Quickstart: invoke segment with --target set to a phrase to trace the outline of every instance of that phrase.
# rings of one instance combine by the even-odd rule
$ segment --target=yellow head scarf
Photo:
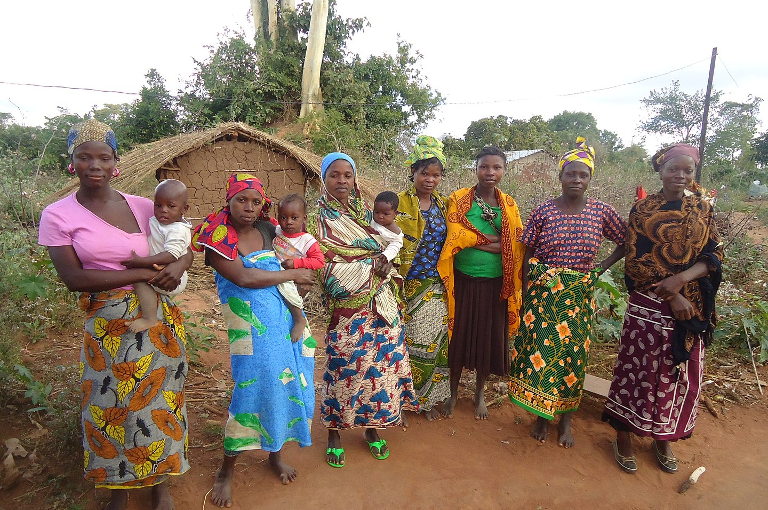
[[[576,140],[577,147],[576,148],[565,153],[561,158],[559,162],[559,166],[561,173],[567,164],[576,161],[581,162],[590,168],[590,174],[594,173],[595,164],[594,160],[595,156],[595,152],[594,148],[588,145],[586,139],[580,135]]]

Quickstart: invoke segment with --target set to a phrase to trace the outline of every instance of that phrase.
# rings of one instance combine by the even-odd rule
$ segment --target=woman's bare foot
[[[450,398],[446,402],[443,407],[443,412],[444,416],[448,417],[452,417],[455,407],[457,402],[458,396],[457,394],[452,394]]]
[[[106,505],[105,510],[123,510],[127,507],[128,495],[128,491],[124,489],[111,489],[111,495],[110,502]]]
[[[231,487],[236,456],[225,456],[221,467],[216,475],[211,495],[211,500],[213,504],[219,507],[224,507],[228,508],[232,506],[232,489]]]
[[[328,440],[327,449],[337,449],[341,448],[341,440],[340,435],[338,430],[328,430]],[[345,455],[346,454],[342,453],[338,456],[332,453],[327,453],[326,460],[327,463],[331,463],[341,465],[345,465]]]
[[[436,406],[433,406],[430,410],[426,411],[424,411],[425,416],[428,421],[433,421],[438,420],[440,419],[442,415],[441,414],[438,410]]]
[[[549,420],[539,416],[538,415],[531,432],[531,436],[535,439],[540,442],[545,442],[548,437],[549,431],[548,427],[549,425]]]
[[[569,412],[562,415],[561,416],[558,426],[559,436],[558,444],[566,448],[572,447],[575,443],[572,432],[572,422],[573,412]]]
[[[163,483],[159,484],[152,487],[152,498],[153,510],[174,510],[174,504],[167,483]]]
[[[282,461],[281,454],[280,452],[271,452],[269,455],[269,460],[270,464],[281,480],[284,485],[286,485],[292,482],[296,479],[297,475],[296,469]]]
[[[476,396],[476,400],[475,419],[480,420],[486,420],[489,415],[486,403],[485,402],[484,395],[481,393],[479,397]]]

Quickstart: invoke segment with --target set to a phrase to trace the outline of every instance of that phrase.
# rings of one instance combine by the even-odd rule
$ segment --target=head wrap
[[[437,158],[445,168],[447,161],[443,151],[444,143],[431,136],[425,135],[421,135],[416,138],[416,142],[411,152],[405,162],[409,166],[414,164],[419,161],[433,158]]]
[[[658,172],[663,164],[678,156],[688,156],[692,158],[696,166],[698,166],[700,162],[700,154],[698,149],[689,144],[679,143],[663,149],[657,153],[652,162],[653,168]]]
[[[217,212],[211,214],[200,224],[196,226],[193,232],[191,246],[194,251],[202,252],[206,248],[213,250],[229,260],[235,260],[238,255],[238,234],[231,222],[229,206],[227,205]],[[269,221],[268,211],[272,202],[268,197],[260,180],[251,174],[243,173],[236,173],[229,176],[226,185],[226,194],[225,198],[227,202],[233,197],[242,191],[248,189],[256,189],[263,198],[263,205],[258,220]]]
[[[70,156],[72,155],[76,147],[87,142],[93,141],[106,143],[116,154],[118,147],[117,139],[114,132],[108,125],[93,119],[89,119],[72,127],[69,132],[67,138],[67,149]]]
[[[559,162],[559,167],[562,172],[570,162],[578,161],[586,165],[589,169],[591,174],[594,172],[595,162],[594,163],[595,153],[594,148],[588,145],[585,137],[579,136],[576,140],[576,148],[565,153],[561,158]]]
[[[338,160],[344,160],[350,163],[352,167],[354,173],[356,176],[356,165],[353,159],[348,155],[344,153],[340,152],[335,152],[326,155],[323,159],[321,165],[321,177],[323,181],[325,181],[326,175],[328,169],[332,163]]]

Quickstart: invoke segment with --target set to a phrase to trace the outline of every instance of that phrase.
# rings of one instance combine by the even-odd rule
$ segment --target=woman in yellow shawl
[[[521,297],[522,263],[524,246],[518,241],[523,229],[517,204],[512,197],[503,193],[498,187],[506,167],[506,157],[498,147],[485,147],[477,154],[475,162],[477,184],[470,188],[459,189],[450,195],[447,206],[447,236],[438,264],[438,270],[447,290],[448,308],[450,384],[451,396],[446,407],[446,414],[451,415],[456,403],[458,386],[462,368],[474,369],[476,373],[475,419],[487,419],[488,413],[483,393],[484,384],[489,374],[507,376],[509,369],[509,339],[518,329]]]
[[[401,261],[399,272],[405,279],[404,285],[406,341],[411,362],[415,390],[422,411],[430,421],[440,417],[437,405],[446,401],[450,395],[449,382],[447,314],[445,289],[437,271],[437,264],[446,236],[446,198],[437,191],[445,172],[446,159],[444,155],[442,142],[430,136],[421,135],[417,138],[416,143],[406,163],[410,165],[409,176],[414,185],[398,194],[399,200],[397,222],[404,235],[404,244],[399,256]]]

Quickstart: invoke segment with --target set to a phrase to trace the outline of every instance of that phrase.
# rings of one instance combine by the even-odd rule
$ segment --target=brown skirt
[[[509,353],[507,331],[507,300],[499,300],[503,281],[503,277],[493,278],[472,277],[455,270],[455,315],[454,326],[448,352],[449,367],[452,372],[459,371],[463,368],[476,371],[481,378],[491,374],[503,376],[509,374]]]

